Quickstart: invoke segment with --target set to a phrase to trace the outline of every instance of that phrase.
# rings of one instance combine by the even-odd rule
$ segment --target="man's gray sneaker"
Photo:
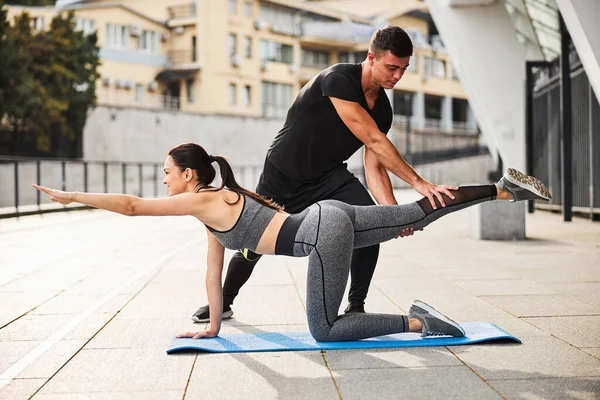
[[[196,322],[202,323],[210,321],[210,316],[209,305],[204,305],[206,306],[201,307],[193,314],[192,319],[195,323]],[[224,304],[223,309],[222,320],[230,319],[233,315],[233,311],[232,311],[230,306],[225,306]]]
[[[499,189],[506,191],[512,194],[513,197],[512,202],[527,200],[544,200],[549,201],[552,197],[548,189],[541,181],[534,177],[526,175],[512,168],[508,168],[503,177],[498,181],[497,185]]]
[[[409,310],[408,317],[417,319],[423,323],[422,337],[433,336],[442,336],[465,337],[465,330],[457,323],[451,319],[445,316],[427,304],[419,300],[415,300]]]

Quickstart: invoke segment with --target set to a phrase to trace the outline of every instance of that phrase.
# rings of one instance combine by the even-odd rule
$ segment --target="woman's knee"
[[[347,204],[337,200],[325,200],[318,203],[324,206],[323,207],[336,209],[341,211],[349,218],[352,223],[354,223],[355,217],[355,211],[354,206]]]
[[[331,230],[340,236],[348,237],[353,235],[354,229],[354,223],[350,216],[342,209],[336,206],[326,205],[325,204],[322,209],[322,215],[321,226]]]
[[[316,341],[320,342],[324,342],[329,341],[329,334],[331,327],[324,321],[320,323],[312,323],[309,319],[309,331],[311,335]]]

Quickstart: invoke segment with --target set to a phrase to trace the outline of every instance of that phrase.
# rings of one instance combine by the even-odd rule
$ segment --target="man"
[[[386,136],[392,124],[393,112],[384,89],[393,89],[408,67],[413,50],[412,42],[405,31],[398,27],[389,26],[375,32],[371,40],[366,60],[358,64],[336,64],[322,71],[302,88],[289,110],[286,121],[268,150],[263,170],[256,191],[264,197],[272,199],[291,213],[299,212],[315,202],[327,199],[334,199],[353,205],[374,205],[369,192],[347,168],[346,161],[364,145],[364,162],[366,181],[373,196],[379,204],[397,204],[387,170],[412,185],[417,192],[427,197],[435,209],[434,195],[444,207],[442,192],[453,198],[449,191],[424,180],[407,164]],[[349,304],[345,312],[364,312],[364,303],[378,258],[379,245],[355,250],[352,259]],[[223,288],[223,320],[233,316],[231,305],[261,256],[245,249],[235,253],[230,262]],[[198,323],[210,320],[208,306],[202,306],[191,318]],[[413,235],[413,229],[406,229],[397,236]]]

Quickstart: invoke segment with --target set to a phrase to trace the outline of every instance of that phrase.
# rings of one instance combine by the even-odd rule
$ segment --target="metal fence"
[[[167,195],[162,183],[163,175],[163,163],[141,162],[98,161],[0,156],[0,180],[3,190],[0,196],[0,218],[47,212],[62,211],[63,207],[46,207],[50,200],[38,191],[31,188],[30,184],[34,183],[60,190],[106,193],[121,193],[135,195],[141,197],[159,197]],[[254,189],[262,170],[262,165],[232,167],[237,180],[242,186]]]
[[[163,177],[163,164],[150,162],[131,162],[101,161],[0,156],[0,181],[3,189],[0,193],[0,218],[15,217],[23,215],[69,210],[73,208],[52,204],[47,197],[31,187],[30,183],[37,183],[44,186],[67,191],[80,191],[104,193],[121,193],[144,197],[163,197],[167,195],[162,183]],[[490,154],[484,146],[475,148],[449,149],[406,155],[406,160],[424,174],[423,169],[435,172],[435,182],[445,182],[452,177],[444,161]],[[262,165],[232,166],[237,182],[243,187],[254,190],[262,171]],[[349,170],[365,185],[366,183],[363,167],[355,167]],[[463,178],[469,180],[469,169],[462,172]],[[90,208],[85,206],[77,206],[74,208]],[[437,163],[442,166],[436,169]],[[218,178],[214,184],[219,184]]]
[[[575,63],[571,71],[571,113],[572,161],[571,165],[572,211],[587,214],[596,220],[600,215],[600,106],[581,63]],[[547,208],[559,210],[563,209],[563,155],[562,150],[564,137],[561,131],[561,84],[557,66],[553,64],[538,70],[533,83],[532,116],[532,148],[529,154],[532,173],[549,184],[549,189],[553,194],[553,198],[549,205],[535,204],[539,208]]]

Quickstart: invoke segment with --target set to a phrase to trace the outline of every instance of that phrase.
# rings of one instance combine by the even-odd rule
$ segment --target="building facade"
[[[203,0],[187,2],[180,0],[86,0],[80,1],[59,1],[56,7],[31,7],[9,6],[9,18],[26,10],[34,19],[34,29],[47,29],[55,13],[71,10],[75,11],[77,27],[85,33],[97,32],[102,64],[100,68],[101,78],[97,84],[97,101],[99,105],[161,109],[194,113],[234,115],[262,118],[283,118],[299,89],[322,69],[337,62],[361,62],[366,56],[369,38],[377,27],[393,24],[404,26],[413,38],[415,49],[410,68],[394,90],[388,93],[397,117],[396,122],[403,125],[409,117],[415,130],[435,130],[447,132],[475,132],[477,127],[458,77],[439,37],[430,34],[427,13],[420,10],[397,10],[398,15],[389,14],[385,21],[377,21],[313,2],[301,2],[293,0]]]

